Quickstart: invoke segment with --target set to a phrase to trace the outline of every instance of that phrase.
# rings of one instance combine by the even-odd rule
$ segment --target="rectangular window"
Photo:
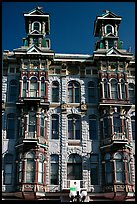
[[[38,181],[39,183],[43,183],[43,162],[39,162],[38,165]]]
[[[124,175],[123,162],[121,161],[116,161],[116,182],[120,183],[124,182]]]
[[[4,171],[5,175],[5,179],[4,184],[6,185],[10,185],[12,182],[12,164],[5,164],[5,173]]]
[[[90,119],[89,122],[89,135],[91,140],[93,140],[97,139],[97,129],[96,124],[97,126],[96,121],[96,119]]]
[[[51,165],[51,169],[50,174],[51,178],[50,183],[53,185],[57,185],[58,183],[58,163],[52,163]]]
[[[90,162],[90,167],[91,165],[90,171],[91,181],[91,185],[98,185],[98,155],[91,155]]]

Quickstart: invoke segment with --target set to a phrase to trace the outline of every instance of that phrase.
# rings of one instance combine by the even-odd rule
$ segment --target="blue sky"
[[[24,20],[23,13],[31,10],[37,6],[43,7],[42,10],[50,15],[50,31],[51,49],[58,53],[66,53],[89,54],[93,54],[94,44],[97,39],[93,36],[94,22],[96,16],[104,14],[103,10],[108,10],[113,12],[117,15],[122,16],[122,19],[119,30],[119,37],[123,42],[123,48],[127,50],[130,46],[133,53],[135,52],[135,2],[2,2],[2,51],[7,49],[11,51],[14,49],[22,46],[22,38],[26,36],[24,24]]]

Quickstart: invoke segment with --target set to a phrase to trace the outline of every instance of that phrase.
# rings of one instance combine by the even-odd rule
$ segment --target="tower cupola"
[[[95,21],[94,24],[94,36],[99,38],[95,46],[95,50],[100,49],[111,49],[109,48],[114,47],[118,49],[122,49],[121,44],[122,46],[122,42],[119,41],[118,31],[120,23],[122,19],[122,17],[118,16],[115,14],[107,10],[105,10],[105,13],[101,16],[97,16]]]
[[[48,13],[44,13],[41,9],[43,8],[41,7],[36,7],[36,8],[28,12],[23,14],[25,19],[25,28],[27,36],[27,38],[23,38],[23,45],[26,46],[30,47],[33,43],[34,44],[39,47],[43,47],[50,48],[50,43],[49,39],[45,38],[50,34],[50,24],[49,15]]]

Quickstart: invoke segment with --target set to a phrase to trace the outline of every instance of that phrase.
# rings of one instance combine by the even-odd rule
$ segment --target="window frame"
[[[97,132],[97,116],[93,114],[91,115],[89,115],[89,139],[92,140],[97,140],[98,139],[97,136],[98,135]],[[92,124],[91,126],[91,122],[95,122],[95,124]],[[94,132],[94,134],[90,133],[93,132]],[[92,136],[93,135],[95,136]]]
[[[68,159],[67,166],[67,180],[82,180],[82,157],[80,155],[73,153],[74,154],[70,154]],[[70,171],[71,175],[69,173]]]
[[[13,155],[8,153],[6,155],[5,153],[4,160],[4,185],[12,185],[12,184],[13,180],[12,182],[13,168]],[[7,172],[7,167],[6,169],[7,165],[9,166],[10,164],[11,169],[10,170],[12,171],[9,172]],[[9,171],[9,167],[8,170]],[[8,180],[7,178],[8,176]]]
[[[117,80],[113,78],[113,80],[112,78],[110,82],[111,86],[111,99],[116,100],[118,99],[118,81]]]
[[[15,120],[16,122],[15,117],[15,113],[11,113],[7,114],[7,137],[5,138],[10,139],[15,139]],[[11,119],[13,124],[11,125],[10,126],[11,122]],[[11,118],[9,117],[12,116]],[[12,135],[12,137],[10,136]],[[12,134],[11,133],[12,131]]]
[[[12,79],[11,81],[10,79],[9,88],[9,100],[7,101],[12,102],[16,102],[17,98],[17,80],[16,79]]]
[[[57,81],[53,81],[52,84],[52,103],[58,103],[59,101],[59,82]]]
[[[88,84],[88,103],[92,103],[96,102],[96,83],[93,81],[89,81]]]
[[[76,81],[72,81],[74,80],[68,82],[68,103],[80,103],[81,99],[80,83]]]
[[[68,117],[68,140],[81,140],[81,116],[76,114],[69,114]],[[79,137],[76,136],[80,135],[79,136]]]
[[[98,159],[99,155],[97,154],[90,154],[90,184],[93,185],[98,185],[99,183],[99,173],[98,175],[99,171],[99,166]],[[96,168],[91,168],[94,166]],[[94,158],[93,160],[92,162],[92,158]],[[91,170],[94,169],[93,171]],[[96,160],[95,158],[96,156]]]
[[[55,154],[51,154],[53,155],[50,155],[50,185],[58,185],[59,183],[59,155]],[[56,172],[53,171],[57,170],[56,171]],[[54,183],[53,181],[54,179]]]
[[[52,114],[51,119],[51,139],[59,139],[59,115],[55,114]],[[56,133],[57,134],[53,134],[54,130]],[[55,124],[55,130],[53,127]],[[52,136],[55,135],[54,137]]]

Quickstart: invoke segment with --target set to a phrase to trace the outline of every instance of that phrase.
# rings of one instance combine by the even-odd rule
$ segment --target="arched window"
[[[135,116],[131,116],[131,120],[132,132],[132,139],[135,140]]]
[[[67,179],[70,180],[82,180],[82,161],[81,156],[80,156],[76,154],[71,154],[69,157],[67,165]]]
[[[104,79],[104,98],[107,98],[108,96],[108,84],[107,79]]]
[[[94,115],[90,115],[89,118],[89,136],[91,140],[96,140],[97,138],[97,117]]]
[[[52,115],[52,134],[51,132],[52,136],[51,134],[52,138],[53,139],[59,139],[59,116],[57,115]]]
[[[36,77],[32,77],[30,81],[30,97],[37,97],[37,92],[38,88],[37,79]]]
[[[6,154],[4,157],[4,184],[7,185],[11,185],[12,183],[12,179],[13,165],[13,155],[11,154]]]
[[[45,95],[45,78],[43,76],[41,79],[41,97],[44,97]]]
[[[7,115],[7,139],[14,139],[15,137],[15,114],[13,113],[11,113]]]
[[[54,154],[55,155],[51,155],[50,158],[50,184],[53,185],[58,185],[59,181],[59,156]]]
[[[44,113],[41,113],[40,122],[40,136],[43,137],[44,137],[44,125],[45,127],[44,122]]]
[[[104,179],[106,184],[111,184],[112,182],[112,164],[110,160],[111,158],[110,159],[110,155],[108,152],[107,155],[106,153],[104,157],[105,163],[105,179]]]
[[[118,113],[113,113],[113,126],[114,132],[118,133],[122,133],[122,123],[120,118],[120,114]]]
[[[29,119],[28,126],[28,137],[30,138],[34,138],[35,137],[36,125],[36,113],[32,111],[30,113],[29,111],[29,116],[28,121]]]
[[[34,22],[34,30],[40,31],[39,30],[39,23],[38,22]]]
[[[91,82],[88,82],[88,102],[90,103],[94,103],[95,101],[95,83],[93,81],[89,81]]]
[[[28,90],[27,81],[27,77],[23,77],[23,86],[22,97],[26,97],[26,91]]]
[[[33,152],[28,152],[26,155],[26,174],[25,178],[26,178],[25,182],[28,183],[33,183],[35,178],[35,164],[34,160],[35,156]]]
[[[38,169],[38,181],[39,183],[43,183],[44,181],[44,155],[41,153],[39,156]]]
[[[32,23],[32,30],[42,31],[41,30],[41,26],[40,22],[36,21]]]
[[[122,155],[120,153],[116,153],[114,154],[114,158],[115,162],[114,160],[115,166],[115,177],[116,183],[123,183],[124,181],[124,165]]]
[[[117,80],[113,79],[111,81],[111,98],[114,99],[118,99],[118,85]]]
[[[73,140],[80,140],[81,138],[81,130],[80,132],[81,128],[81,119],[79,115],[71,114],[73,115],[69,115],[68,118],[68,139]]]
[[[135,104],[135,85],[133,83],[129,83],[128,87],[129,93],[129,99],[132,104]]]
[[[112,26],[111,25],[107,25],[106,30],[106,32],[107,34],[112,33]]]
[[[80,103],[80,84],[78,82],[72,81],[68,83],[68,102],[71,103]]]
[[[55,82],[52,82],[52,102],[59,102],[59,83],[57,81],[53,81]]]
[[[11,102],[15,102],[17,98],[17,81],[15,80],[11,80],[9,86],[9,101]]]
[[[121,98],[124,100],[126,98],[125,87],[125,80],[123,79],[121,79]]]

